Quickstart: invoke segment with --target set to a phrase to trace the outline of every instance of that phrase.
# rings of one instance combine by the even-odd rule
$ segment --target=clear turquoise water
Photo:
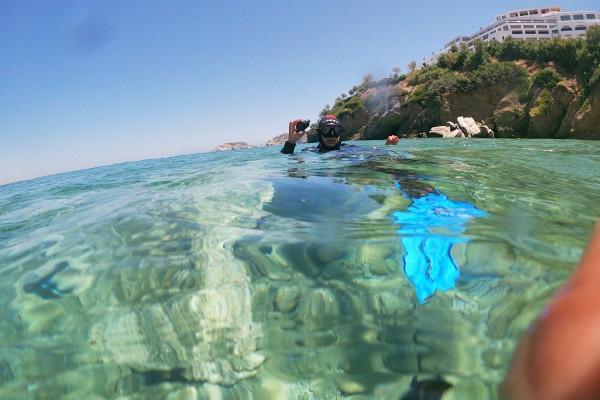
[[[122,164],[63,174],[0,187],[0,398],[320,399],[343,398],[413,399],[420,390],[444,399],[494,399],[518,338],[552,294],[574,268],[596,220],[600,217],[600,143],[579,141],[475,140],[423,140],[384,149],[383,142],[359,142],[365,151],[323,155],[303,153],[285,157],[274,148],[204,154]],[[447,238],[448,252],[421,247],[423,261],[436,251],[443,263],[455,262],[458,273],[453,286],[420,301],[407,273],[407,247],[429,240],[428,235]],[[428,193],[443,194],[450,202],[472,205],[483,214],[418,227],[418,232],[396,218],[412,211]]]

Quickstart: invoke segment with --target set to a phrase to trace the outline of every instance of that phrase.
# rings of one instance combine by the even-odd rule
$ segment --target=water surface
[[[362,148],[343,153],[281,155],[278,147],[202,154],[116,165],[57,175],[0,187],[0,398],[315,399],[346,398],[410,399],[424,391],[442,399],[494,399],[518,339],[550,296],[572,271],[600,213],[600,142],[511,140],[431,140],[423,138],[385,149],[382,142],[357,142]]]

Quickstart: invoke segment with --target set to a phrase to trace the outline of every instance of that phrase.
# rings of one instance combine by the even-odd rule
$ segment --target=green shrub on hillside
[[[475,50],[469,53],[465,60],[464,65],[464,69],[468,71],[473,71],[477,69],[483,65],[489,63],[490,59],[490,55],[486,48],[484,43],[480,41],[476,41],[474,45]]]
[[[589,90],[593,89],[598,86],[598,79],[595,71],[600,67],[600,26],[595,26],[588,29],[587,36],[583,47],[579,50],[577,56],[578,70],[578,74],[583,84],[588,83],[587,88]]]
[[[514,63],[508,62],[492,63],[486,62],[473,71],[459,72],[442,68],[436,66],[425,68],[413,74],[409,77],[409,83],[417,88],[409,96],[409,101],[417,101],[425,104],[434,101],[438,101],[441,95],[448,92],[454,92],[467,93],[479,88],[496,84],[504,84],[510,86],[526,86],[528,77],[526,69]]]
[[[340,99],[336,102],[332,108],[329,113],[341,117],[348,115],[352,115],[356,110],[364,106],[363,101],[360,95],[357,94],[352,96],[345,99]]]
[[[439,57],[437,64],[439,67],[457,71],[463,70],[465,63],[470,52],[464,43],[463,43],[459,49],[456,45],[453,45],[449,52],[441,54]]]
[[[600,65],[600,26],[593,26],[588,28],[586,40],[586,47],[593,61],[596,65]]]
[[[494,59],[501,62],[509,62],[522,60],[545,64],[552,63],[562,72],[576,75],[585,88],[591,82],[594,72],[600,64],[600,26],[593,26],[588,29],[586,38],[559,38],[535,41],[518,41],[510,38],[502,42],[476,42],[472,51],[464,46],[460,48],[454,47],[448,52],[440,56],[437,64],[439,68],[455,71],[475,71],[488,64]],[[549,85],[554,79],[547,70],[543,76],[537,79],[551,79],[546,82],[535,81],[534,84],[543,83]]]
[[[437,66],[432,66],[423,68],[410,75],[408,79],[408,83],[413,86],[439,79],[450,72],[448,69]]]
[[[471,74],[473,80],[476,82],[477,86],[482,86],[496,84],[505,84],[511,86],[520,84],[526,81],[528,77],[527,69],[517,64],[510,62],[500,62],[498,63],[488,63],[483,65]]]
[[[413,91],[409,97],[409,101],[414,101],[424,103],[428,103],[439,100],[440,95],[444,93],[454,91],[463,92],[467,92],[475,88],[474,82],[466,74],[437,67],[429,67],[421,70],[411,76],[409,82],[412,86],[418,86]]]
[[[517,41],[510,38],[501,43],[495,42],[486,42],[484,51],[492,57],[502,61],[508,61],[527,60],[539,63],[546,63],[553,62],[567,72],[575,72],[578,66],[577,57],[577,51],[585,45],[583,39],[570,39],[556,38],[551,40],[529,41]]]
[[[600,65],[596,67],[596,68],[592,74],[589,85],[590,89],[595,89],[600,88]]]
[[[539,96],[537,100],[535,105],[529,113],[533,116],[540,115],[544,115],[546,116],[551,114],[553,103],[553,99],[551,94],[548,89],[544,89]]]
[[[534,73],[532,77],[532,87],[542,88],[553,89],[556,85],[561,79],[561,77],[554,69],[548,68],[544,68]]]

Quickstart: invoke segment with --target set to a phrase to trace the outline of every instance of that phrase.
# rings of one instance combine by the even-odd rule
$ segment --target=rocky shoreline
[[[600,139],[600,88],[588,94],[574,81],[561,81],[550,89],[543,87],[532,87],[526,96],[519,95],[517,84],[500,83],[468,93],[456,92],[444,93],[434,107],[412,99],[417,88],[405,80],[396,84],[374,87],[357,94],[359,106],[352,109],[344,108],[338,113],[338,117],[347,130],[343,140],[360,140],[383,139],[390,135],[396,135],[402,138],[419,137],[460,137],[457,127],[459,119],[466,117],[472,127],[459,126],[462,133],[467,137],[528,138],[586,139]],[[308,142],[316,142],[316,132],[313,128],[308,134]],[[531,73],[533,76],[536,67],[532,67]]]

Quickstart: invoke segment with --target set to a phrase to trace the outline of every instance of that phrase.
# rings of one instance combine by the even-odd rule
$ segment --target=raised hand
[[[298,124],[302,122],[302,119],[295,119],[297,120],[290,121],[289,124],[289,132],[288,141],[291,143],[296,143],[305,133],[305,131],[298,132],[296,131]]]

